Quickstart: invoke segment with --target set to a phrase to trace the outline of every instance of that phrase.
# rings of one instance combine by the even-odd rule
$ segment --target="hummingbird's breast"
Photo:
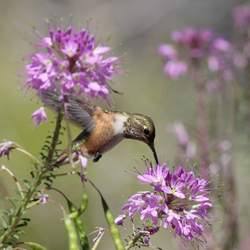
[[[127,119],[127,117],[121,114],[117,114],[110,112],[106,112],[99,108],[94,112],[93,118],[96,126],[94,130],[88,137],[81,149],[86,157],[91,157],[95,156],[97,152],[103,154],[111,149],[116,146],[119,142],[125,138],[123,133],[124,131],[124,123]]]

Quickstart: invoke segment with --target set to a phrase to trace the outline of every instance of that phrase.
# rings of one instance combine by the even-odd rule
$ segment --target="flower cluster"
[[[111,90],[110,83],[113,83],[113,76],[125,73],[120,69],[121,63],[116,56],[108,57],[104,55],[112,49],[104,44],[106,43],[98,44],[95,37],[87,29],[83,29],[78,32],[75,28],[69,26],[66,30],[56,27],[54,23],[48,23],[49,36],[43,37],[36,29],[34,33],[39,42],[35,46],[38,51],[27,56],[26,66],[23,70],[22,75],[26,76],[24,87],[26,89],[34,89],[39,93],[49,89],[61,92],[61,100],[67,100],[67,94],[73,94],[77,91],[80,94],[84,94],[90,98],[104,98],[106,101]],[[32,116],[37,116],[39,112]]]
[[[244,57],[245,61],[245,68],[248,69],[248,67],[246,67],[247,64],[249,64],[250,58],[250,38],[249,34],[250,22],[250,4],[246,4],[235,8],[233,11],[233,17],[236,29],[242,33],[241,35],[242,35],[241,39],[239,39],[237,43],[239,51],[241,51],[241,52]],[[240,62],[242,61],[241,59]]]
[[[189,68],[197,67],[201,62],[205,61],[208,68],[211,72],[221,74],[222,79],[226,81],[232,79],[231,66],[228,60],[234,58],[235,54],[237,54],[231,43],[230,43],[225,39],[218,35],[213,31],[209,29],[197,30],[191,27],[187,27],[182,30],[176,30],[172,32],[172,39],[175,43],[177,47],[167,44],[160,44],[157,49],[158,53],[163,57],[166,63],[164,67],[164,74],[169,77],[175,79],[182,75],[185,75],[188,71]]]
[[[209,195],[214,188],[208,185],[209,182],[202,178],[197,178],[193,172],[187,172],[181,167],[172,174],[165,164],[162,165],[158,164],[156,168],[149,166],[146,161],[147,170],[140,174],[136,175],[140,183],[149,184],[153,187],[153,191],[141,191],[129,198],[126,204],[122,207],[123,213],[115,221],[117,225],[122,225],[125,217],[132,218],[137,212],[140,213],[140,218],[146,225],[148,220],[156,226],[163,223],[163,228],[172,228],[174,232],[175,236],[180,236],[184,244],[193,240],[195,240],[200,244],[205,244],[204,235],[205,230],[204,226],[212,216],[207,210],[213,206],[209,196]]]
[[[242,31],[248,31],[250,23],[250,5],[248,4],[244,4],[246,5],[239,6],[235,8],[234,8],[233,12],[233,16],[235,24],[235,26],[241,30]]]

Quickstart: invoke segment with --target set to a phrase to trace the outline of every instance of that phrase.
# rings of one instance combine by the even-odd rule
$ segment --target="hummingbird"
[[[108,152],[124,139],[132,139],[144,142],[149,146],[153,153],[156,162],[158,165],[158,159],[154,145],[155,133],[155,128],[153,120],[149,117],[145,115],[137,113],[130,113],[122,111],[114,111],[104,110],[100,107],[86,101],[78,97],[71,95],[69,98],[67,106],[68,115],[68,119],[83,128],[83,130],[73,141],[71,145],[72,149],[72,156],[73,162],[79,162],[79,153],[86,158],[94,158],[92,162],[98,162],[104,153]],[[60,105],[59,94],[50,90],[46,90],[40,94],[40,98],[44,104],[44,106],[48,108],[53,112],[57,113]],[[69,156],[68,146],[62,152],[55,161],[51,163],[51,166],[61,166],[70,163]]]

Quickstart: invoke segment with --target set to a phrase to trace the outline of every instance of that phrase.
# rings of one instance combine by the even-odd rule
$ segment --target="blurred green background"
[[[20,62],[23,56],[34,51],[31,45],[22,37],[30,39],[30,20],[43,35],[47,34],[47,27],[43,20],[57,14],[58,20],[63,17],[65,26],[67,26],[69,14],[74,14],[73,21],[76,27],[80,22],[84,28],[87,19],[92,18],[91,24],[93,28],[99,20],[100,23],[97,33],[103,42],[111,35],[108,45],[116,47],[113,51],[117,56],[127,53],[126,58],[127,64],[123,67],[129,70],[128,76],[119,77],[120,86],[114,87],[125,95],[113,95],[115,102],[113,109],[146,114],[154,120],[156,128],[156,137],[155,144],[158,155],[164,153],[164,160],[169,159],[170,166],[174,164],[174,158],[177,142],[173,135],[166,132],[166,125],[179,120],[185,120],[191,117],[196,117],[195,102],[193,84],[188,78],[176,81],[170,81],[163,76],[161,59],[156,52],[156,46],[163,42],[169,42],[170,34],[173,29],[191,26],[198,28],[209,27],[229,37],[232,32],[232,25],[231,12],[232,8],[244,2],[236,0],[130,0],[123,1],[113,0],[42,0],[0,0],[0,139],[6,139],[17,142],[34,155],[38,157],[48,131],[54,127],[50,122],[54,119],[54,115],[49,112],[49,122],[35,127],[29,116],[41,105],[35,96],[21,91],[16,76],[16,71],[24,66]],[[104,155],[100,162],[93,164],[90,160],[88,166],[88,176],[102,192],[114,215],[120,214],[121,208],[128,197],[145,187],[138,184],[136,179],[123,171],[138,165],[134,159],[140,159],[144,153],[148,158],[153,159],[151,151],[145,144],[130,140],[125,140],[111,151]],[[26,234],[20,239],[37,242],[50,249],[68,249],[66,233],[61,220],[62,215],[58,207],[53,204],[47,204],[42,206],[37,206],[27,212],[26,217],[31,217],[32,221],[26,229]],[[237,142],[240,147],[236,151],[236,177],[239,207],[239,229],[240,241],[244,240],[250,227],[249,198],[250,192],[249,148],[244,134],[238,133]],[[97,193],[87,183],[87,188],[89,195],[89,208],[83,217],[87,233],[94,231],[96,226],[103,227],[107,226],[103,216],[100,199]],[[82,185],[77,176],[57,178],[54,183],[54,187],[58,188],[64,192],[74,203],[79,204],[81,200]],[[7,162],[6,157],[0,158],[0,165],[5,165],[13,171],[19,180],[23,177],[28,176],[29,159],[18,152],[14,152],[10,156],[11,160]],[[0,186],[1,206],[8,206],[4,196],[14,197],[15,193],[11,190],[15,183],[6,172],[0,172]],[[171,237],[163,228],[160,233],[152,238],[152,243],[164,249],[178,249],[179,241]],[[106,234],[99,249],[114,249],[110,236]],[[57,193],[50,191],[51,198],[60,202],[66,206],[65,201]],[[72,137],[76,137],[81,130],[72,126]],[[64,166],[58,172],[70,171],[69,166]],[[127,233],[131,232],[131,225],[125,224]],[[67,143],[66,134],[63,139],[62,149]],[[104,108],[109,108],[103,101],[100,105]]]

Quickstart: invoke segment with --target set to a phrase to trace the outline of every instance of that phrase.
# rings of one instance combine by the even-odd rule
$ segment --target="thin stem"
[[[195,84],[196,94],[198,113],[198,122],[199,138],[200,156],[201,160],[204,164],[204,169],[203,174],[205,174],[206,173],[208,169],[210,164],[209,157],[209,153],[208,132],[208,125],[207,116],[206,103],[206,99],[205,90],[202,81],[202,79],[200,79],[199,70],[195,66],[192,73]]]
[[[33,156],[33,155],[28,152],[21,146],[17,143],[15,142],[9,141],[5,141],[5,143],[0,143],[0,146],[4,145],[7,142],[8,142],[8,148],[15,149],[27,155],[31,160],[32,161],[36,161],[34,162],[40,163],[40,161]],[[13,146],[15,147],[10,147]]]
[[[38,204],[43,200],[40,199],[35,202],[31,204],[26,206],[26,209],[29,209],[34,206]]]
[[[17,150],[25,154],[33,161],[34,161],[38,163],[40,163],[38,159],[37,159],[32,155],[28,152],[22,148],[16,148]]]
[[[125,248],[125,250],[128,250],[134,246],[134,244],[144,235],[142,233],[138,232],[132,240],[130,240]]]
[[[50,150],[49,151],[49,152],[45,165],[46,168],[48,168],[53,158],[53,157],[57,143],[59,138],[59,134],[61,127],[61,123],[63,118],[63,114],[61,110],[60,109],[57,117],[56,125],[52,141]]]
[[[24,195],[23,195],[21,187],[19,183],[13,173],[13,172],[3,165],[1,168],[2,170],[8,172],[14,180],[20,192],[22,199],[24,199]]]
[[[74,165],[72,157],[72,141],[71,134],[69,126],[68,115],[67,105],[65,102],[64,104],[65,120],[67,129],[68,141],[68,145],[69,159],[72,170],[73,169],[75,168]]]

